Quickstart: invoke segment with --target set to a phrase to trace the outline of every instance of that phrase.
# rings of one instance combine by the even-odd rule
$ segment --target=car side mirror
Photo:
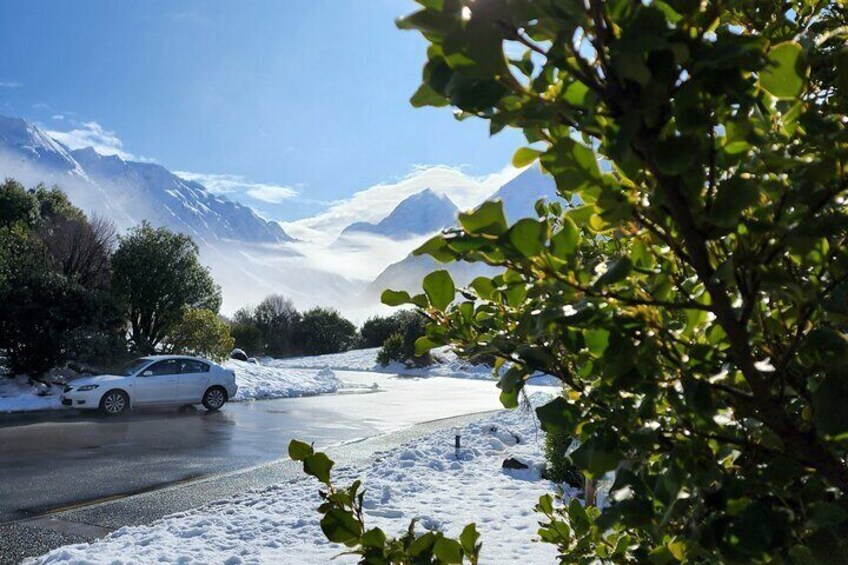
[[[153,371],[151,370],[145,370],[142,374],[142,376],[151,376],[153,375]]]

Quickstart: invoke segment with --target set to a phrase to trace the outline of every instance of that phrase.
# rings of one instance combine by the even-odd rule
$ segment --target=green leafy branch
[[[322,516],[320,523],[322,531],[329,541],[347,546],[350,550],[342,555],[358,555],[362,565],[395,564],[399,565],[426,564],[442,565],[467,563],[478,565],[481,546],[475,524],[470,524],[464,528],[458,539],[446,537],[443,533],[429,531],[419,535],[415,530],[416,521],[412,520],[403,536],[392,538],[379,528],[366,528],[363,507],[365,491],[361,489],[361,481],[355,481],[347,488],[336,488],[331,479],[331,470],[335,463],[322,452],[315,452],[311,445],[292,439],[288,448],[290,459],[302,462],[304,472],[320,481],[327,488],[318,492],[323,502],[317,509]]]

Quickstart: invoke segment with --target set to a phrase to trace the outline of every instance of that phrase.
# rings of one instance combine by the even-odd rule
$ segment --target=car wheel
[[[102,396],[100,403],[100,411],[104,414],[110,416],[114,416],[124,413],[129,407],[129,398],[126,393],[120,390],[110,390]]]
[[[209,412],[219,410],[227,401],[227,393],[222,387],[210,387],[205,393],[202,400],[203,405]]]

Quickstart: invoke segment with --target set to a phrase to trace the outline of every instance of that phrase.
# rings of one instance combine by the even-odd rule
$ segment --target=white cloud
[[[253,182],[240,175],[228,174],[216,174],[198,173],[186,171],[175,171],[175,174],[183,178],[202,184],[212,192],[216,194],[223,194],[242,193],[257,200],[269,203],[276,204],[298,196],[299,192],[292,187],[267,183]]]
[[[283,201],[297,196],[298,192],[289,187],[265,184],[257,184],[246,192],[251,198],[270,203],[279,203]]]
[[[23,86],[23,82],[13,81],[6,81],[4,82],[0,82],[0,88],[19,88]]]
[[[61,121],[65,119],[65,116],[62,114],[54,114],[52,117],[52,119]]]
[[[126,160],[143,161],[150,161],[150,159],[134,155],[124,150],[122,142],[113,131],[106,130],[98,123],[94,121],[74,122],[74,129],[68,131],[48,130],[46,133],[58,141],[72,149],[92,148],[101,155],[116,155]]]
[[[470,208],[478,204],[519,173],[518,169],[508,167],[496,173],[480,176],[472,176],[465,173],[462,168],[443,165],[415,166],[411,173],[396,182],[381,183],[356,193],[351,198],[339,201],[324,212],[312,217],[284,224],[284,229],[295,237],[327,244],[335,239],[345,227],[356,221],[376,222],[386,216],[404,199],[427,188],[448,196],[461,209]]]

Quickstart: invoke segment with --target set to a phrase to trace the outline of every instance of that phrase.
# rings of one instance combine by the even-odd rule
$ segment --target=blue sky
[[[129,156],[154,160],[172,170],[192,172],[232,197],[252,204],[274,219],[291,220],[315,214],[367,187],[404,178],[419,165],[447,165],[477,177],[502,170],[522,140],[512,131],[490,139],[483,121],[456,122],[449,109],[412,109],[407,100],[418,84],[425,55],[425,41],[416,34],[396,30],[394,19],[415,9],[414,2],[402,0],[143,1],[59,0],[0,0],[0,28],[5,54],[0,60],[0,113],[29,118],[75,143],[91,142]]]

